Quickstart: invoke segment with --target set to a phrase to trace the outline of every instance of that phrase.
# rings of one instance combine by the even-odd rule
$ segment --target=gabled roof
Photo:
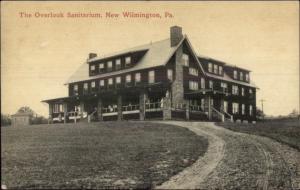
[[[135,66],[131,68],[115,71],[95,76],[89,76],[89,68],[88,64],[84,63],[80,66],[76,72],[70,77],[66,83],[67,84],[82,81],[96,79],[105,77],[129,72],[134,71],[165,65],[185,39],[187,37],[184,37],[177,46],[171,47],[169,38],[164,40],[158,41],[124,50],[119,52],[104,56],[91,59],[90,62],[98,60],[103,59],[116,55],[125,54],[129,52],[134,52],[138,51],[147,50],[147,52]]]

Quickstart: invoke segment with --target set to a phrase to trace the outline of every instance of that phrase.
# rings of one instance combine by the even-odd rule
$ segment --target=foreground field
[[[1,128],[1,157],[2,161],[1,172],[1,183],[6,185],[9,188],[17,188],[21,189],[28,188],[53,188],[57,189],[68,188],[150,188],[165,181],[175,174],[195,162],[199,156],[202,156],[206,151],[208,144],[207,140],[184,128],[162,124],[154,124],[143,122],[104,122],[106,123],[55,125],[45,125],[14,128]]]
[[[300,152],[300,121],[297,119],[284,119],[280,120],[279,119],[275,120],[267,120],[263,122],[258,122],[258,123],[254,125],[250,124],[232,123],[219,123],[217,124],[226,128],[234,131],[241,132],[263,136],[265,136],[286,144],[290,146],[299,150]]]

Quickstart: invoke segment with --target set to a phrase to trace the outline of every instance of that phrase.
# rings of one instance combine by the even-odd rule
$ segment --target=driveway
[[[157,187],[157,189],[247,189],[300,189],[300,152],[288,146],[265,137],[234,132],[214,125],[214,123],[204,122],[191,122],[163,121],[162,123],[172,124],[187,128],[199,135],[207,138],[209,143],[208,150],[204,156],[199,158],[194,164],[173,177],[168,181]]]

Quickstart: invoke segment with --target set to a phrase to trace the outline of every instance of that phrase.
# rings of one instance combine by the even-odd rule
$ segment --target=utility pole
[[[263,106],[263,102],[267,101],[263,99],[261,99],[260,102],[261,102],[262,112],[263,115],[262,116],[264,121],[264,113]]]

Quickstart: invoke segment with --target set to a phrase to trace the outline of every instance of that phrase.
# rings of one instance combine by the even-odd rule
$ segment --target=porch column
[[[64,115],[64,123],[67,123],[67,120],[68,116],[67,118],[68,110],[67,103],[63,103]]]
[[[205,103],[207,107],[208,115],[208,119],[211,120],[212,119],[212,115],[211,102],[211,97],[209,96],[205,98]]]
[[[186,120],[189,120],[190,118],[190,101],[188,100],[186,100]]]
[[[50,102],[49,105],[49,113],[48,124],[51,123],[52,123],[52,116],[53,110],[53,106]]]
[[[117,100],[118,114],[118,121],[121,121],[122,119],[122,96],[120,95],[118,95]]]
[[[164,97],[163,100],[163,120],[170,120],[171,118],[171,98],[169,97]]]
[[[84,106],[84,102],[82,101],[80,101],[80,112],[81,110],[80,117],[82,121],[83,118]]]
[[[99,97],[98,99],[97,110],[98,119],[99,121],[103,121],[102,114],[102,99]]]
[[[140,116],[139,115],[140,119],[141,120],[145,120],[145,112],[146,106],[145,108],[146,104],[145,106],[146,102],[146,93],[144,90],[140,92],[139,97],[139,102]]]

